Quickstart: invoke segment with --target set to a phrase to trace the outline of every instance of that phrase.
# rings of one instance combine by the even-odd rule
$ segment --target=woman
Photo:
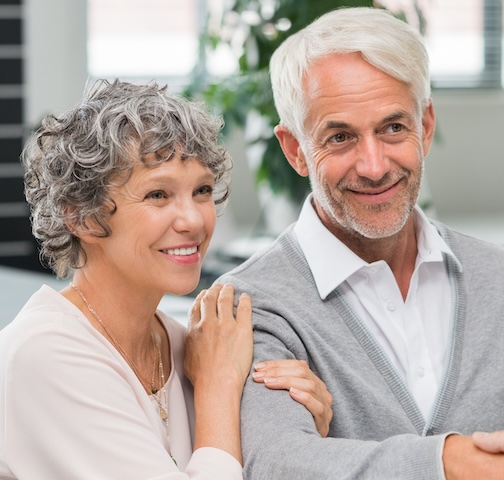
[[[249,373],[252,355],[251,300],[244,294],[233,311],[233,288],[217,285],[198,294],[191,312],[184,365],[182,361],[186,332],[182,326],[156,309],[165,292],[181,295],[192,291],[198,284],[202,262],[213,232],[218,207],[227,199],[230,161],[225,150],[216,143],[221,124],[194,104],[173,97],[155,84],[139,86],[118,82],[99,82],[81,104],[59,119],[49,115],[23,152],[26,196],[32,211],[33,232],[41,245],[41,253],[59,277],[73,276],[72,283],[59,293],[45,285],[31,297],[14,321],[0,333],[0,407],[4,424],[0,431],[0,478],[49,480],[108,479],[241,479],[239,413],[243,383]],[[271,362],[257,372],[258,381],[276,378],[275,388],[293,388],[292,397],[310,409],[323,434],[330,420],[330,395],[303,363]]]

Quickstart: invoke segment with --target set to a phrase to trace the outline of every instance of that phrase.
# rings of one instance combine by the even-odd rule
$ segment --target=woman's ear
[[[307,177],[309,173],[305,157],[298,140],[284,125],[277,125],[274,130],[274,132],[289,163],[300,176]]]
[[[88,217],[83,224],[74,220],[65,222],[70,233],[81,240],[88,243],[93,243],[103,236],[103,228],[98,225],[96,221],[92,217]]]

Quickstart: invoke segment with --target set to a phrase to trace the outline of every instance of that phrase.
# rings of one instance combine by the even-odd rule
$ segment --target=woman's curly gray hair
[[[199,105],[168,93],[167,88],[154,82],[142,86],[116,81],[112,83],[101,79],[95,83],[80,104],[59,118],[49,115],[44,118],[41,126],[27,143],[21,155],[25,170],[25,195],[31,209],[32,231],[41,246],[40,253],[59,278],[63,278],[85,263],[86,259],[78,237],[72,234],[72,228],[77,228],[104,237],[111,234],[106,218],[116,210],[109,193],[112,181],[128,180],[135,162],[146,162],[145,156],[153,153],[158,162],[168,161],[176,152],[182,159],[195,158],[213,172],[215,180],[214,199],[216,205],[223,206],[229,194],[231,160],[226,150],[219,142],[222,120],[209,114]],[[86,227],[89,219],[100,229]]]

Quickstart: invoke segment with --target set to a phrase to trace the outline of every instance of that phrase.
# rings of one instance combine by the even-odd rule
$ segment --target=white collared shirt
[[[313,208],[311,194],[305,202],[294,231],[314,277],[320,297],[325,300],[327,295],[340,285],[345,297],[368,329],[375,337],[389,359],[409,388],[426,420],[435,398],[443,371],[452,316],[451,287],[443,256],[450,255],[459,263],[451,250],[425,215],[417,206],[414,211],[418,253],[407,297],[405,302],[391,270],[386,262],[382,260],[369,264],[354,253],[324,226]]]

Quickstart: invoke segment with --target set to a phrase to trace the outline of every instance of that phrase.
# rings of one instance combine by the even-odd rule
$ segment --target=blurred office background
[[[63,282],[55,280],[40,264],[36,245],[31,236],[28,213],[23,197],[22,172],[18,157],[26,137],[45,114],[62,112],[77,102],[88,84],[97,78],[118,78],[135,82],[156,81],[169,84],[173,91],[183,91],[192,80],[195,68],[210,78],[223,78],[236,72],[232,49],[221,48],[203,57],[197,44],[210,19],[219,17],[228,0],[0,0],[0,326],[11,319],[30,295],[43,281],[59,287]],[[430,203],[430,212],[441,220],[464,232],[504,246],[504,109],[502,39],[503,33],[503,0],[382,0],[382,4],[391,10],[400,9],[415,21],[421,19],[430,51],[433,80],[433,94],[438,120],[438,137],[427,160],[423,195]],[[235,161],[232,196],[225,214],[220,218],[205,270],[209,278],[232,265],[266,243],[296,218],[296,207],[283,198],[256,186],[254,155],[246,146],[247,131],[236,129],[225,139]],[[255,22],[254,13],[274,8],[275,0],[250,1],[249,23]],[[185,302],[173,303],[170,298],[169,306],[184,314]]]

